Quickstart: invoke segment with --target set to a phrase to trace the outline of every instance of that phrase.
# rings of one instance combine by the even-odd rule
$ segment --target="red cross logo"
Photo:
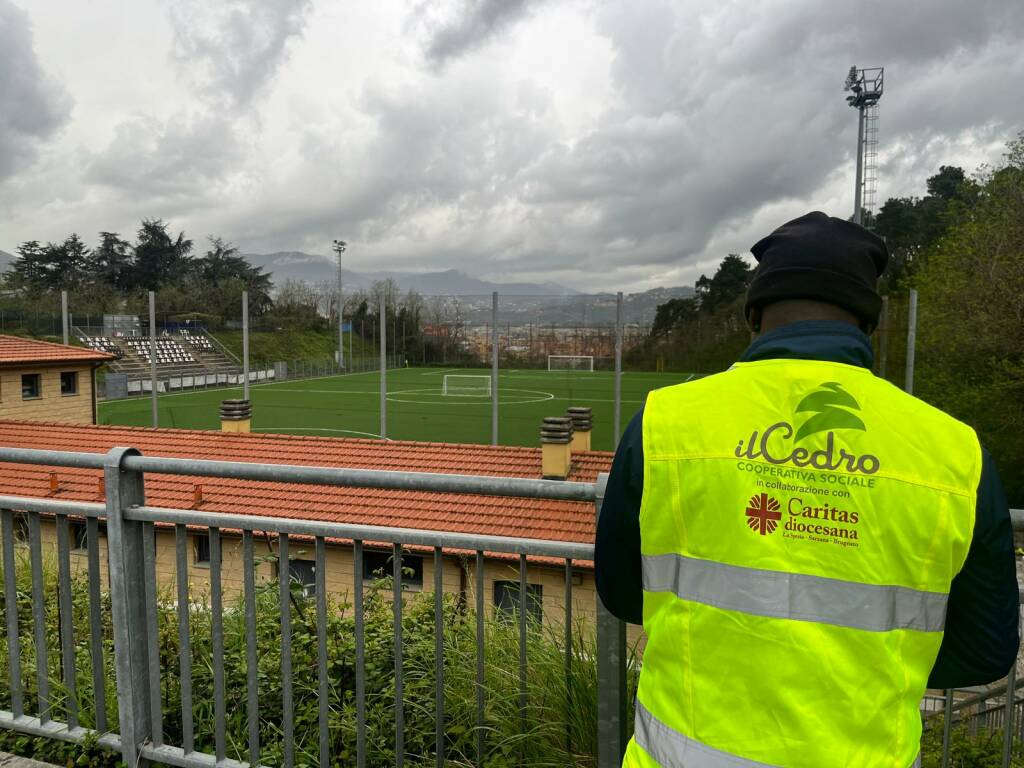
[[[748,525],[751,529],[759,532],[762,536],[774,532],[781,517],[780,506],[777,500],[764,493],[750,497],[746,511]]]

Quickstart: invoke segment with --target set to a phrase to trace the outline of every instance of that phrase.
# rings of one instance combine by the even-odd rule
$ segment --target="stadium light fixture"
[[[344,369],[343,320],[343,315],[342,310],[343,306],[342,277],[342,255],[346,250],[348,245],[346,241],[339,239],[334,239],[332,247],[337,256],[337,264],[338,268],[337,279],[338,353],[338,367]]]
[[[865,130],[865,114],[870,110],[872,117],[872,135],[870,139],[873,148],[875,140],[874,135],[877,125],[877,105],[882,95],[884,80],[884,67],[861,69],[853,65],[849,70],[844,85],[844,91],[851,93],[845,98],[849,106],[858,109],[858,140],[856,164],[854,222],[863,225],[863,209],[862,198],[865,184],[864,171],[866,149]],[[873,197],[874,179],[873,175],[870,179],[870,193],[869,197]],[[869,206],[874,202],[869,200]]]

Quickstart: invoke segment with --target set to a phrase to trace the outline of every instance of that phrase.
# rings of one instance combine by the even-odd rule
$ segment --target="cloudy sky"
[[[349,240],[348,265],[355,269],[458,269],[496,280],[552,280],[581,289],[625,289],[689,283],[730,251],[742,252],[775,225],[815,207],[845,218],[852,209],[856,113],[845,104],[841,86],[849,66],[886,66],[886,94],[881,103],[879,196],[918,194],[939,164],[976,165],[997,160],[1007,139],[1024,126],[1024,3],[1019,0],[839,0],[449,0],[0,0],[0,249],[10,251],[25,239],[54,240],[76,230],[92,242],[101,229],[132,235],[142,217],[162,217],[197,240],[218,233],[250,252],[291,250],[328,254],[331,237]]]

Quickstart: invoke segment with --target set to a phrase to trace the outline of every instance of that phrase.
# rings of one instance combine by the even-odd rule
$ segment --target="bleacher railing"
[[[121,753],[127,765],[148,761],[191,767],[259,765],[261,753],[257,675],[253,535],[255,531],[277,535],[279,563],[287,563],[290,536],[313,540],[315,551],[319,764],[325,767],[338,759],[330,754],[326,633],[325,540],[352,540],[355,637],[356,766],[367,764],[365,668],[363,542],[388,543],[393,547],[394,747],[398,767],[407,757],[404,748],[404,730],[401,554],[405,545],[431,549],[434,560],[434,628],[437,652],[435,680],[436,766],[446,764],[442,626],[444,614],[441,559],[446,549],[469,553],[475,561],[476,723],[476,764],[483,764],[488,730],[484,685],[484,558],[498,552],[518,556],[520,601],[527,595],[527,558],[538,557],[562,559],[565,567],[565,640],[567,673],[573,662],[573,561],[594,559],[590,544],[406,529],[155,507],[146,503],[144,478],[147,473],[319,485],[587,502],[600,509],[606,476],[593,483],[145,457],[132,448],[116,448],[105,454],[0,448],[0,462],[103,470],[102,502],[63,501],[51,498],[0,496],[5,607],[17,606],[15,559],[16,521],[26,519],[32,594],[32,628],[19,626],[18,610],[5,610],[11,711],[0,710],[0,727],[31,735],[79,743],[90,741]],[[242,532],[246,649],[247,653],[245,709],[248,724],[247,763],[227,757],[224,665],[223,584],[220,556],[222,530]],[[215,745],[214,755],[195,750],[186,535],[197,526],[208,529]],[[599,768],[619,766],[626,739],[626,654],[624,625],[597,605],[597,738]],[[158,630],[158,601],[155,526],[174,528],[175,540],[178,633],[180,645],[182,743],[165,743]],[[86,639],[74,637],[69,521],[85,519],[88,566],[89,653],[96,709],[94,730],[80,725],[77,706],[75,647]],[[283,765],[294,765],[294,734],[290,568],[279,566]],[[44,597],[41,520],[54,521],[56,536],[60,663],[56,680],[49,674]],[[106,722],[99,525],[105,519],[119,727]],[[527,610],[518,610],[520,709],[527,707]],[[32,708],[23,692],[21,644],[34,644],[37,694]],[[55,721],[50,692],[60,685],[65,721]]]

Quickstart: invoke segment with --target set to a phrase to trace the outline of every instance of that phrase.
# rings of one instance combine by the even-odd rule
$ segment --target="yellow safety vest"
[[[635,731],[624,762],[625,767],[738,768],[745,766],[906,768],[919,762],[920,701],[941,642],[950,583],[965,561],[972,535],[981,462],[980,446],[972,429],[856,366],[820,361],[768,360],[738,364],[724,373],[649,393],[643,418],[644,488],[640,517],[646,645],[636,704]]]

